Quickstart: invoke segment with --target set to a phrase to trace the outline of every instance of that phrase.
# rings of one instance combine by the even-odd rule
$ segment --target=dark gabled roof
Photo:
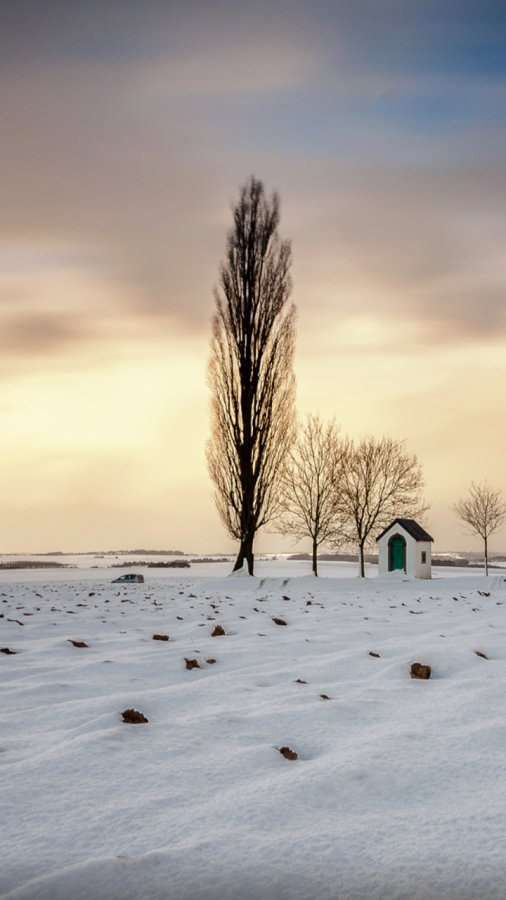
[[[434,539],[413,519],[405,518],[396,518],[386,529],[377,537],[376,541],[379,541],[393,526],[397,524],[404,528],[405,531],[418,542],[433,542]]]

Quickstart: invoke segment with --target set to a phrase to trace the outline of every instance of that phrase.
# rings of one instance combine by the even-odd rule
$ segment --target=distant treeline
[[[186,554],[180,550],[164,550],[142,549],[137,549],[133,550],[102,551],[103,555],[147,555],[170,556],[185,556]]]
[[[355,562],[357,561],[357,554],[347,553],[320,553],[318,557],[320,561]],[[291,561],[295,561],[299,560],[306,561],[313,559],[310,553],[297,553],[286,557]],[[378,564],[378,558],[377,554],[365,554],[364,557],[365,561],[372,564]]]
[[[432,565],[436,566],[459,567],[465,567],[470,566],[474,568],[485,568],[484,562],[481,560],[470,559],[462,557],[446,557],[442,558],[436,557],[432,557]],[[496,557],[494,562],[489,561],[489,568],[503,569],[504,567],[496,564],[496,563],[505,557]]]
[[[137,560],[112,564],[110,568],[130,568],[135,566],[139,567],[156,568],[186,568],[190,567],[190,561],[186,560],[176,560],[164,562],[159,561]]]
[[[191,563],[229,563],[232,559],[229,557],[197,557],[190,560]]]
[[[432,557],[432,565],[438,566],[457,567],[466,567],[471,564],[469,558],[455,557]]]
[[[470,566],[474,568],[484,568],[484,564],[482,561],[474,560],[464,557],[438,557],[432,557],[432,565],[442,567],[465,567]],[[323,553],[319,555],[320,561],[356,562],[357,558],[357,554],[335,553]],[[302,552],[288,556],[288,560],[295,561],[311,561],[311,554]],[[371,564],[378,564],[378,556],[375,554],[365,554],[365,561]],[[502,556],[494,557],[495,562],[505,561],[506,557]],[[490,562],[488,567],[502,569],[503,567]]]

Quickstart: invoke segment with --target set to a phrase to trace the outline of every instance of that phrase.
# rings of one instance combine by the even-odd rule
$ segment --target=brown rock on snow
[[[166,634],[153,634],[152,638],[153,640],[162,641],[169,641],[169,636]]]
[[[212,658],[207,658],[209,659],[206,659],[207,664],[209,664],[211,665],[216,663],[216,659]]]
[[[281,618],[277,617],[273,617],[272,620],[276,625],[282,626],[286,626],[287,624],[287,622]]]
[[[411,665],[410,674],[411,678],[422,679],[429,679],[431,676],[431,667],[427,665],[416,662]]]
[[[369,656],[375,658],[380,658],[380,654],[376,652],[372,651],[369,651]]]
[[[0,648],[0,652],[5,654],[8,655],[15,655],[16,653],[17,652],[13,650],[8,647],[2,647],[4,648]]]
[[[132,708],[130,708],[123,711],[122,715],[124,723],[137,724],[141,724],[149,722],[148,718],[141,712]]]
[[[278,749],[280,753],[285,759],[293,761],[298,759],[298,754],[287,746],[284,746]]]
[[[82,641],[77,641],[72,639],[68,639],[68,640],[74,647],[79,648],[88,648],[89,646],[86,642]]]
[[[483,652],[475,649],[474,654],[483,659],[487,660],[491,659]]]
[[[220,625],[216,625],[211,634],[212,637],[221,636],[225,636],[225,632],[224,628]]]
[[[200,668],[200,665],[197,659],[193,659],[185,658],[185,661],[186,669],[191,670],[195,668]]]

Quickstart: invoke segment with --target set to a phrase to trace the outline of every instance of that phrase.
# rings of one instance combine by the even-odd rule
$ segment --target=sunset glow
[[[424,465],[430,509],[426,521],[438,550],[479,547],[463,533],[450,507],[473,480],[486,479],[506,493],[506,294],[506,59],[504,55],[505,8],[500,4],[456,3],[338,2],[252,4],[179,2],[43,3],[21,0],[3,11],[0,98],[2,112],[0,260],[0,398],[2,497],[1,551],[6,552],[152,547],[216,553],[232,547],[215,510],[204,456],[209,427],[209,393],[206,381],[213,296],[238,187],[253,173],[281,197],[281,235],[293,243],[293,299],[298,308],[296,370],[298,411],[336,418],[344,433],[402,438]],[[291,543],[272,532],[261,535],[257,550],[291,549]],[[506,550],[505,532],[494,537],[495,548]]]

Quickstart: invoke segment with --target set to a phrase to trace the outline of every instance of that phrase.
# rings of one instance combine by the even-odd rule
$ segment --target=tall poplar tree
[[[278,228],[280,213],[277,193],[267,199],[262,182],[253,177],[241,188],[238,202],[233,208],[233,226],[228,235],[226,257],[220,268],[219,286],[215,291],[215,312],[213,316],[209,381],[212,394],[211,419],[211,435],[207,450],[209,472],[215,488],[215,499],[220,516],[231,537],[240,542],[234,570],[241,569],[245,560],[251,575],[254,568],[254,539],[259,529],[278,514],[280,506],[280,480],[284,459],[293,439],[295,383],[293,368],[295,337],[295,307],[289,303],[291,252],[290,242],[279,239]]]

